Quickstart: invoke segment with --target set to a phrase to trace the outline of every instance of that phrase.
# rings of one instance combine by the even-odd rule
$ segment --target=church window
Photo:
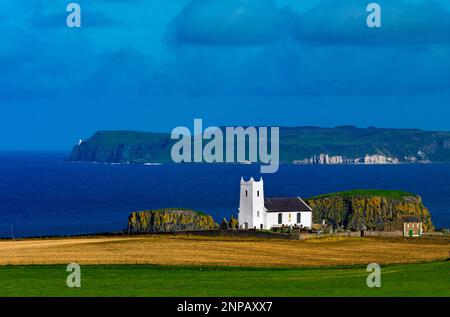
[[[301,222],[301,213],[297,213],[297,223],[300,224]]]
[[[257,197],[259,197],[260,194],[258,193],[260,193],[258,189],[257,193]]]
[[[278,224],[282,224],[282,213],[278,213]]]
[[[245,191],[245,196],[248,197],[248,190]]]

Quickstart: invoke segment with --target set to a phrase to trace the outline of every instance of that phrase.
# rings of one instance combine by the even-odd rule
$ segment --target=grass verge
[[[81,267],[81,289],[71,289],[66,286],[67,271],[64,265],[28,266],[0,266],[0,297],[37,296],[41,297],[54,296],[109,296],[118,297],[125,296],[200,297],[255,296],[259,297],[336,296],[450,296],[450,262],[422,263],[382,266],[381,288],[368,288],[366,284],[368,273],[365,266],[357,266],[322,268],[284,268],[196,267],[146,265],[85,265]]]

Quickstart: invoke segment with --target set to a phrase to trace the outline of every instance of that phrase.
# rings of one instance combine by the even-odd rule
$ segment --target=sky
[[[0,10],[0,150],[68,150],[81,139],[85,139],[98,130],[118,130],[169,131],[178,126],[192,127],[194,118],[202,118],[205,126],[333,126],[346,125],[439,130],[450,130],[450,2],[445,0],[109,0],[78,0],[82,10],[82,28],[68,28],[66,7],[72,0],[1,0]],[[382,28],[367,28],[366,5],[376,1],[382,8]]]

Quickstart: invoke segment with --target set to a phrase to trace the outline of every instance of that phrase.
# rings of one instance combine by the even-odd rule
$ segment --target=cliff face
[[[341,156],[331,156],[325,153],[318,155],[314,155],[313,157],[302,160],[295,160],[291,163],[296,164],[324,164],[328,165],[337,164],[396,164],[401,163],[399,159],[377,154],[370,155],[366,155],[363,157],[353,158],[349,158]],[[429,161],[425,160],[418,160],[415,156],[414,159],[405,157],[405,162],[429,163]]]
[[[144,233],[167,232],[216,229],[218,226],[211,216],[202,214],[191,210],[157,210],[153,211],[146,211],[134,212],[129,216],[128,223],[128,232],[133,233]]]
[[[375,195],[371,194],[365,195],[352,194],[346,195],[338,194],[308,199],[307,202],[313,209],[313,222],[320,223],[324,220],[335,228],[341,228],[349,230],[361,230],[364,226],[371,230],[390,231],[398,228],[399,221],[402,216],[414,216],[422,220],[424,231],[429,231],[434,229],[429,211],[423,204],[420,196],[416,196],[411,194],[399,197],[392,197],[381,195]]]
[[[169,162],[171,158],[170,154],[171,148],[174,143],[168,135],[164,134],[129,131],[98,131],[90,138],[81,142],[73,148],[68,160],[71,161],[97,162],[120,163],[147,163],[151,162],[156,163]]]

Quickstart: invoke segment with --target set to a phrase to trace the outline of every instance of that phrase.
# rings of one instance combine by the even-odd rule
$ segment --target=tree
[[[233,217],[233,215],[230,217],[229,224],[230,229],[237,229],[239,228],[239,224],[237,219]]]
[[[227,220],[225,219],[227,218],[223,218],[223,219],[220,225],[220,229],[223,230],[228,230],[229,228],[229,224]]]

